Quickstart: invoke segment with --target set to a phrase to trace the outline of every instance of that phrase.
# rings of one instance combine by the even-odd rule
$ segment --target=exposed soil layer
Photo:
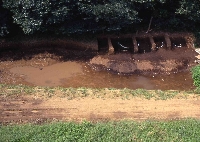
[[[0,123],[4,124],[11,123],[25,123],[29,122],[39,124],[49,121],[55,121],[59,120],[66,121],[81,121],[86,120],[95,122],[100,121],[119,120],[128,119],[140,121],[149,119],[162,120],[167,120],[188,118],[193,118],[200,119],[200,101],[197,97],[192,97],[179,99],[179,98],[167,100],[148,100],[139,98],[135,98],[128,100],[126,100],[119,98],[112,99],[108,98],[101,99],[99,98],[92,98],[88,97],[84,98],[69,100],[66,98],[53,98],[45,99],[34,97],[21,96],[15,97],[6,97],[0,96]]]

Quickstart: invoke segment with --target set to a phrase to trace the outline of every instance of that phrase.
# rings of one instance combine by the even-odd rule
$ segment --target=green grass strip
[[[194,83],[194,85],[198,88],[195,90],[200,92],[200,65],[196,65],[198,66],[193,67],[191,71],[192,71],[192,76]]]
[[[79,97],[87,97],[87,96],[99,98],[114,98],[119,97],[123,99],[130,99],[134,97],[138,97],[148,99],[165,100],[173,98],[177,96],[187,98],[187,96],[194,95],[199,96],[198,92],[195,92],[195,90],[187,91],[189,92],[174,90],[169,90],[165,91],[159,90],[152,90],[138,89],[134,90],[125,88],[124,89],[106,88],[83,88],[85,87],[77,88],[73,88],[53,87],[38,87],[40,86],[33,87],[22,85],[14,85],[0,84],[0,95],[6,96],[23,95],[33,95],[43,97],[47,97],[47,98],[55,96],[58,97],[66,97],[69,99],[73,99]]]
[[[25,124],[27,125],[15,125],[1,126],[0,131],[0,142],[130,142],[134,141],[139,142],[173,142],[171,141],[178,142],[200,142],[200,121],[192,119],[187,119],[185,120],[161,121],[147,121],[141,122],[129,121],[107,122],[101,122],[93,123],[85,121],[81,123],[69,122],[60,122],[41,125]]]

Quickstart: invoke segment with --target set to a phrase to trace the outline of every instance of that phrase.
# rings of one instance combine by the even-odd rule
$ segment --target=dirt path
[[[135,98],[130,100],[123,100],[120,98],[111,99],[105,98],[107,99],[92,98],[88,97],[79,99],[68,100],[67,98],[55,98],[45,99],[30,97],[22,97],[8,98],[0,97],[0,122],[3,123],[13,122],[22,123],[28,122],[41,123],[48,120],[80,121],[83,120],[98,121],[115,120],[130,119],[137,120],[156,119],[167,120],[171,119],[192,118],[200,118],[200,100],[197,98],[178,99],[162,100],[148,100],[139,98]]]

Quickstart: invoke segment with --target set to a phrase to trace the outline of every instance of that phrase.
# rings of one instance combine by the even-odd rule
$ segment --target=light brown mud
[[[160,120],[182,119],[185,118],[200,118],[200,101],[197,97],[192,97],[185,99],[178,99],[178,98],[167,100],[148,100],[139,98],[135,98],[128,100],[124,100],[120,98],[111,99],[109,98],[102,99],[98,98],[92,98],[88,97],[84,98],[69,100],[66,98],[57,98],[43,99],[35,97],[25,97],[5,98],[1,96],[0,99],[0,123],[23,123],[27,122],[40,123],[46,122],[47,120],[78,121],[86,120],[91,121],[101,121],[118,120],[129,119],[138,121],[151,119]]]

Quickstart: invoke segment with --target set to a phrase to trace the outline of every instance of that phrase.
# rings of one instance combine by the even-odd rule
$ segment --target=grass
[[[187,92],[182,91],[182,92],[175,90],[169,90],[165,91],[159,90],[151,90],[139,89],[133,90],[125,88],[124,89],[106,88],[83,88],[85,87],[79,88],[73,88],[53,87],[37,87],[39,86],[33,87],[22,85],[14,85],[0,84],[0,95],[6,96],[25,95],[32,95],[42,97],[47,97],[47,98],[56,96],[57,97],[66,97],[69,99],[71,99],[90,96],[90,97],[103,98],[114,98],[119,97],[123,99],[130,99],[134,97],[138,97],[148,99],[164,100],[173,98],[178,96],[179,97],[185,97],[196,94],[194,95],[198,96],[198,92],[193,91]]]
[[[200,93],[200,65],[196,65],[198,66],[193,67],[191,71],[192,71],[192,76],[194,83],[194,84],[197,88],[196,87],[195,92]]]
[[[126,121],[125,120],[116,122],[112,121],[113,122],[101,122],[93,123],[85,121],[81,123],[69,122],[57,122],[41,125],[26,124],[24,125],[15,125],[1,126],[0,133],[0,142],[66,142],[126,142],[132,141],[139,142],[173,142],[171,141],[178,142],[200,142],[200,121],[192,119],[187,119],[185,120],[161,121],[146,121],[142,122]]]

